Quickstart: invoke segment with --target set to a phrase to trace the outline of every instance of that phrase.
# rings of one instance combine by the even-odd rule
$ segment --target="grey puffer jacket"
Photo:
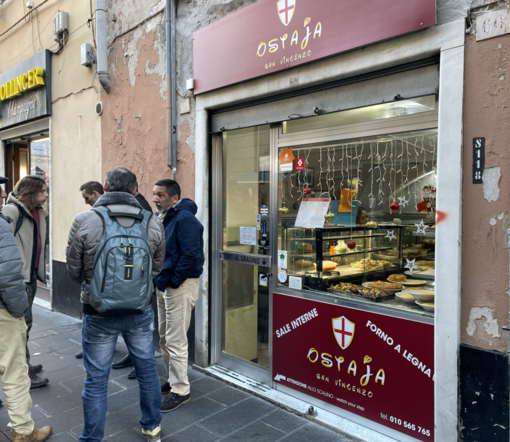
[[[70,231],[66,251],[67,269],[71,278],[80,282],[90,283],[92,275],[95,253],[104,231],[103,222],[99,214],[91,209],[78,215],[73,222]],[[153,276],[158,275],[162,268],[165,255],[165,241],[163,225],[156,215],[152,215],[149,225],[149,238],[152,251],[153,265]],[[142,208],[133,195],[121,192],[110,192],[101,196],[95,203],[93,207],[106,206],[112,211],[138,214]],[[133,218],[119,217],[118,222],[125,227],[130,227],[134,222]],[[81,299],[83,304],[90,304],[88,296],[82,290]]]
[[[22,318],[28,307],[28,301],[24,279],[22,272],[23,263],[10,226],[11,218],[7,218],[0,212],[0,309],[6,308],[13,317],[18,318]]]

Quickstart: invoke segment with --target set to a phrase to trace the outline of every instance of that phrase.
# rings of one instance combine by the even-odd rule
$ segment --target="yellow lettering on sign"
[[[0,103],[4,101],[20,95],[23,93],[41,86],[45,85],[44,76],[44,72],[42,68],[36,67],[25,73],[24,73],[0,86]]]

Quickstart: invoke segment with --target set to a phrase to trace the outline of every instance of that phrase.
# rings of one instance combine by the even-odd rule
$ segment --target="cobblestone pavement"
[[[269,442],[283,441],[302,442],[314,441],[329,442],[346,442],[355,440],[328,430],[314,423],[285,411],[272,404],[196,371],[189,367],[192,401],[175,411],[164,415],[162,423],[162,440],[168,442],[212,442],[216,441]],[[84,363],[73,356],[81,349],[81,321],[34,305],[34,324],[29,345],[31,349],[33,364],[42,363],[45,369],[40,374],[50,379],[48,386],[32,391],[33,404],[32,415],[37,428],[47,425],[53,426],[52,442],[75,442],[81,433],[83,422],[81,397],[85,376]],[[130,368],[119,370],[111,370],[108,392],[108,411],[104,441],[113,442],[128,442],[145,441],[139,425],[140,415],[138,382],[126,379]],[[11,441],[4,395],[0,390],[0,398],[5,402],[0,408],[0,442]],[[119,339],[114,360],[118,360],[126,354],[125,344]],[[160,375],[164,374],[161,356],[157,360]]]

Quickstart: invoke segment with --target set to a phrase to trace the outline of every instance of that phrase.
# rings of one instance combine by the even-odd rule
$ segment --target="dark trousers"
[[[25,321],[27,326],[26,339],[26,353],[27,365],[30,361],[30,354],[28,346],[29,334],[32,327],[33,321],[32,308],[35,297],[37,290],[37,279],[30,283],[26,283],[27,294],[29,307],[25,313]]]

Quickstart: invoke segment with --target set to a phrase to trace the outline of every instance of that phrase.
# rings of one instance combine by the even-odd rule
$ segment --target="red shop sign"
[[[273,294],[273,377],[276,382],[423,441],[434,441],[434,329],[432,325],[391,317],[375,313],[282,295]]]
[[[194,33],[193,55],[195,88],[197,94],[276,72],[356,48],[428,27],[436,23],[435,0],[366,0],[362,2],[355,0],[259,0],[259,1],[199,30]]]

